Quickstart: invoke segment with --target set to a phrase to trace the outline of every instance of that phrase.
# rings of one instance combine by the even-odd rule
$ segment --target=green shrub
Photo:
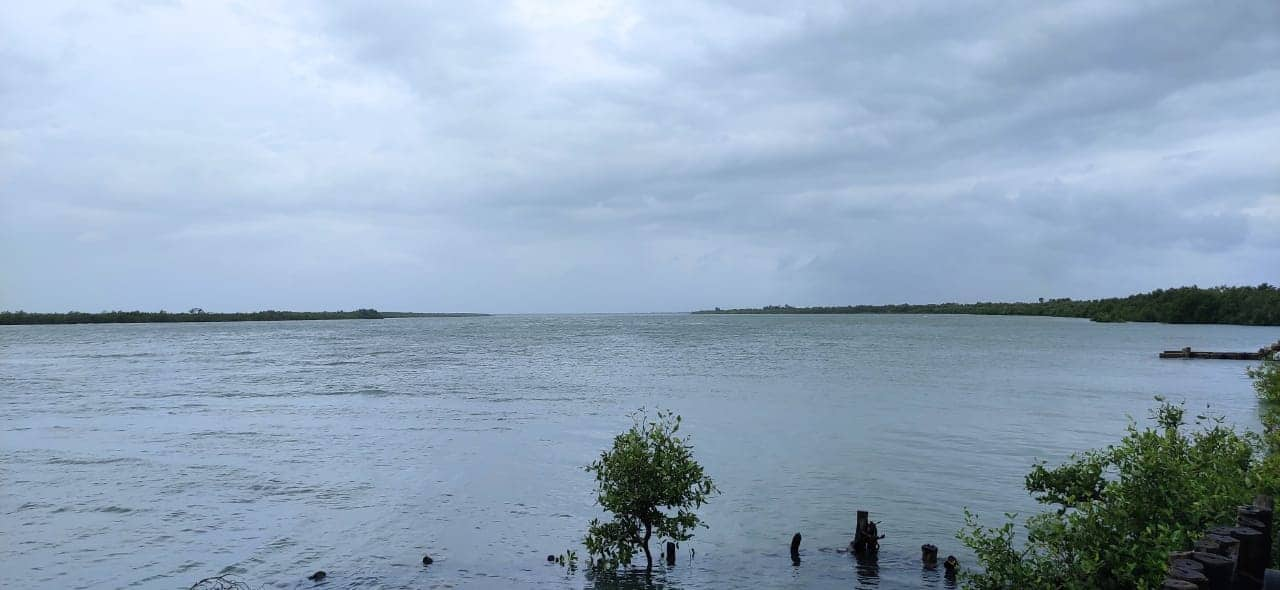
[[[983,527],[976,516],[966,511],[966,526],[957,537],[975,553],[984,571],[965,574],[966,587],[981,590],[1026,590],[1049,589],[1105,590],[1158,587],[1165,574],[1169,551],[1187,548],[1211,526],[1233,522],[1237,505],[1248,503],[1256,490],[1277,481],[1274,469],[1256,469],[1261,442],[1255,434],[1239,434],[1217,420],[1198,415],[1195,428],[1185,428],[1184,407],[1162,402],[1152,416],[1157,428],[1140,429],[1132,423],[1120,444],[1075,455],[1067,464],[1052,469],[1038,463],[1026,478],[1026,487],[1041,503],[1058,506],[1058,510],[1033,516],[1026,520],[1027,540],[1020,547],[1015,538],[1015,515],[1006,515],[1006,523],[996,528]]]
[[[681,422],[680,416],[659,411],[656,420],[648,421],[643,413],[634,417],[635,423],[629,430],[614,438],[612,449],[602,452],[600,459],[586,468],[595,474],[598,488],[597,502],[604,510],[613,514],[611,522],[592,521],[584,543],[595,567],[614,568],[630,564],[637,548],[645,553],[647,569],[651,570],[653,562],[648,542],[653,535],[677,542],[689,539],[697,526],[705,526],[693,510],[703,505],[718,490],[692,455],[693,448],[686,439],[677,436]]]
[[[1280,361],[1274,360],[1265,360],[1256,367],[1249,367],[1246,372],[1253,381],[1253,386],[1260,398],[1267,402],[1280,403]]]

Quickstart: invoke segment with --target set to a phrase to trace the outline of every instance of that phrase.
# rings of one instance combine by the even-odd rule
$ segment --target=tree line
[[[212,313],[196,308],[186,312],[107,311],[97,313],[73,312],[61,313],[30,313],[22,311],[0,311],[0,325],[123,323],[211,322],[248,321],[328,320],[345,319],[384,319],[384,315],[374,309],[359,309],[352,311],[308,312],[270,310],[238,313]]]
[[[720,314],[951,314],[1040,316],[1085,318],[1100,322],[1150,322],[1191,324],[1280,325],[1280,287],[1264,283],[1257,286],[1222,286],[1207,288],[1192,286],[1158,290],[1126,297],[1089,300],[1074,300],[1069,298],[1041,299],[1036,302],[995,302],[795,307],[788,305],[773,305],[757,308],[701,310],[693,313]]]

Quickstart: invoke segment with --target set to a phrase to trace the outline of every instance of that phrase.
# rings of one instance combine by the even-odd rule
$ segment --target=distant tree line
[[[305,312],[271,310],[241,313],[210,313],[198,308],[194,308],[187,312],[108,311],[97,313],[72,312],[62,313],[29,313],[22,311],[0,312],[0,325],[35,324],[139,323],[196,322],[265,321],[359,319],[383,319],[384,315],[374,309],[358,309],[353,311]]]
[[[1100,322],[1152,322],[1193,324],[1280,325],[1280,287],[1264,283],[1255,287],[1246,286],[1201,288],[1194,286],[1158,290],[1126,297],[1092,300],[1042,299],[1037,302],[997,302],[837,306],[825,307],[799,307],[772,305],[761,308],[704,310],[693,313],[726,314],[955,314],[1043,316],[1085,318]]]

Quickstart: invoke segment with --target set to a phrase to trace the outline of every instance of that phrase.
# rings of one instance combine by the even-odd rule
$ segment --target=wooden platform
[[[1164,351],[1159,353],[1159,358],[1164,359],[1203,359],[1226,360],[1263,360],[1270,352],[1265,349],[1257,352],[1222,352],[1194,351],[1189,347],[1184,347],[1182,350]]]
[[[1255,352],[1222,352],[1188,351],[1178,350],[1176,351],[1164,351],[1159,353],[1159,358],[1166,359],[1206,359],[1229,360],[1263,360],[1263,354]]]

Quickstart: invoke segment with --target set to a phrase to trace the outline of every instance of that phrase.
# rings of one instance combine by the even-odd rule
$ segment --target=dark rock
[[[424,566],[428,566],[432,564],[434,560],[428,555],[425,555],[422,560],[422,562]]]
[[[546,560],[548,562],[553,562],[557,561],[557,559],[555,555],[547,555]]]
[[[323,580],[327,577],[327,573],[324,571],[318,571],[308,577],[309,580],[318,582]]]

